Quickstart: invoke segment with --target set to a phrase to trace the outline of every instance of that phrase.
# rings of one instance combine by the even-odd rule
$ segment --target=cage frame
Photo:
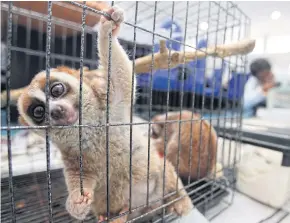
[[[13,217],[12,221],[16,222],[13,185],[13,172],[11,148],[11,130],[30,129],[45,129],[46,131],[47,177],[48,195],[49,217],[51,222],[53,218],[52,204],[50,166],[50,154],[49,131],[49,114],[46,112],[46,120],[47,122],[45,126],[30,127],[30,126],[21,127],[17,126],[11,126],[10,119],[10,91],[7,92],[7,127],[1,127],[1,130],[7,131],[8,147],[9,171],[9,191],[11,203],[11,208]],[[82,8],[82,22],[80,30],[81,32],[81,37],[80,68],[81,80],[84,72],[84,52],[85,32],[86,28],[85,21],[86,12],[89,11],[100,15],[109,16],[103,12],[94,9],[77,2],[70,2],[71,4]],[[52,24],[53,19],[51,14],[52,12],[52,5],[56,3],[48,2],[48,19],[46,49],[46,80],[47,78],[46,90],[47,96],[49,90],[50,62],[52,55],[50,51],[51,47],[51,42]],[[17,48],[13,48],[12,43],[12,27],[13,23],[12,18],[13,4],[10,2],[7,9],[8,13],[8,28],[7,37],[8,49],[7,54],[8,60],[6,76],[7,84],[7,89],[10,89],[11,65],[11,50],[17,50]],[[81,137],[81,129],[85,127],[96,128],[94,127],[106,126],[107,132],[107,137],[109,137],[109,127],[111,126],[130,125],[130,137],[132,140],[132,126],[137,124],[132,122],[133,118],[133,99],[131,99],[131,115],[130,117],[131,123],[115,124],[111,124],[109,121],[109,112],[107,109],[107,122],[103,125],[83,125],[80,117],[79,124],[74,126],[60,127],[55,128],[79,128],[80,139]],[[154,45],[154,36],[165,37],[155,32],[153,27],[153,31],[147,30],[137,25],[138,3],[136,3],[135,14],[135,20],[134,24],[127,22],[123,24],[131,26],[135,29],[134,36],[134,40],[136,40],[136,28],[151,33],[153,36],[152,45]],[[236,116],[239,125],[238,129],[241,130],[242,120],[242,112],[241,105],[239,105],[240,114]],[[235,137],[231,136],[230,139],[230,147],[232,140],[238,141],[241,133],[239,130]],[[147,121],[149,122],[139,123],[137,125],[148,124],[148,130],[150,135],[150,125],[156,123],[156,122]],[[154,54],[152,53],[151,68],[151,76],[153,71],[154,58]],[[152,101],[152,97],[150,97],[149,114],[149,118],[151,115]],[[168,59],[168,78],[170,74],[170,67],[171,60]],[[133,55],[135,56],[136,52],[136,41],[134,41]],[[167,99],[166,101],[167,105],[166,118],[168,111],[169,94],[167,94]],[[219,129],[220,123],[220,112],[216,120],[218,121],[217,126]],[[203,118],[199,120],[210,120],[210,125],[213,119],[210,112],[210,119]],[[80,176],[82,179],[82,162],[80,162]],[[238,10],[234,3],[227,3],[227,7],[234,6]],[[165,217],[164,206],[159,207],[163,209],[162,221]],[[233,121],[235,117],[229,117],[228,119],[231,120],[231,126],[233,125]],[[178,122],[180,123],[193,120],[193,118],[189,120],[179,120]],[[185,63],[185,59],[184,57],[183,66],[183,70],[182,74],[184,75]],[[155,2],[155,6],[154,15],[156,15],[157,2]],[[174,14],[174,3],[173,1],[172,14],[172,19]],[[151,93],[152,95],[152,77],[150,81]],[[108,85],[110,85],[110,69],[109,72]],[[204,96],[203,99],[203,106],[201,112],[203,115],[204,103]],[[169,47],[169,58],[171,54],[172,49]],[[109,149],[107,149],[107,161],[109,156]],[[133,69],[135,69],[135,60],[133,60]],[[180,141],[180,124],[179,126],[179,143]],[[166,120],[165,126],[171,121]],[[80,89],[82,89],[82,81],[80,82]],[[181,102],[180,109],[180,113],[181,115],[182,104]],[[198,183],[196,181],[195,184],[189,184],[190,187]],[[186,15],[188,15],[188,1]],[[107,207],[109,210],[109,203],[107,200]],[[209,3],[211,4],[220,5],[219,3]],[[185,42],[180,42],[180,44],[186,45]],[[225,119],[227,119],[227,112],[225,113]],[[236,143],[234,150],[238,149]],[[130,199],[132,195],[130,186]],[[173,40],[169,37],[170,42],[171,44]],[[187,20],[185,23],[185,29],[187,26]],[[172,26],[171,28],[170,35],[172,35]],[[81,101],[82,94],[80,94],[80,103]],[[222,133],[223,137],[225,137],[225,132]],[[109,104],[107,99],[107,108],[109,108],[108,104]],[[148,137],[149,145],[150,143],[150,137]],[[243,66],[245,68],[246,60]],[[49,101],[49,95],[46,100]],[[132,144],[129,149],[132,150]],[[165,156],[166,154],[166,145],[165,147]],[[212,191],[211,189],[211,196],[213,196]],[[237,55],[236,57],[236,63],[237,65]],[[79,105],[80,109],[83,105]],[[133,172],[131,168],[129,172]],[[181,100],[184,98],[181,95]],[[46,111],[49,109],[46,106]],[[211,101],[211,108],[213,105]],[[224,121],[224,128],[226,124]],[[80,144],[80,151],[82,147]],[[155,50],[152,48],[152,52]],[[225,142],[223,141],[223,147]],[[193,194],[196,191],[192,191]],[[206,57],[208,56],[206,52]],[[107,92],[108,97],[109,92]],[[193,102],[192,108],[194,106]],[[107,176],[109,175],[107,171]],[[22,13],[24,13],[22,9]],[[202,129],[200,131],[201,134]],[[178,153],[180,153],[180,149]]]

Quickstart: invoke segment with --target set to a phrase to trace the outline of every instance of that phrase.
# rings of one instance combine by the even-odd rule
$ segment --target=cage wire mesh
[[[132,112],[145,120],[144,128],[150,131],[151,119],[154,115],[175,111],[187,110],[200,114],[202,120],[207,120],[216,130],[219,136],[217,145],[218,149],[216,161],[221,163],[223,167],[222,172],[224,176],[222,179],[205,177],[192,182],[185,180],[184,184],[195,206],[210,219],[218,214],[233,202],[235,185],[235,169],[239,158],[242,118],[242,98],[243,84],[246,80],[247,58],[243,56],[231,56],[224,59],[209,56],[189,63],[182,64],[175,69],[159,70],[138,75],[136,80],[138,96]],[[2,33],[1,40],[1,59],[2,63],[1,72],[1,86],[8,91],[28,85],[35,74],[42,70],[46,70],[47,80],[49,80],[49,69],[61,65],[80,69],[81,75],[85,66],[92,70],[98,68],[97,27],[86,25],[86,17],[103,13],[89,7],[83,7],[82,3],[47,2],[45,11],[42,13],[20,7],[17,2],[1,2]],[[46,141],[34,142],[38,138],[27,128],[18,126],[17,119],[18,114],[15,105],[10,105],[10,95],[8,92],[6,108],[1,110],[2,163],[1,194],[1,222],[74,222],[65,209],[65,201],[67,193],[57,150],[50,142],[49,134],[50,128],[46,127]],[[158,50],[159,40],[165,40],[170,55],[175,51],[193,51],[200,48],[235,42],[249,36],[250,19],[232,2],[118,2],[118,5],[126,11],[126,20],[118,39],[132,60],[148,55]],[[52,16],[55,5],[63,9],[72,9],[80,13],[79,22],[69,21]],[[227,124],[238,129],[234,136],[228,135],[222,130]],[[152,221],[172,220],[175,216],[157,216]],[[95,219],[91,214],[86,221],[95,223]],[[27,141],[16,140],[19,135]],[[224,83],[229,83],[229,88],[225,90]],[[80,135],[82,126],[80,117]],[[109,126],[107,137],[110,137]],[[25,151],[21,152],[24,143]],[[82,88],[82,80],[79,87]],[[107,120],[110,125],[109,116]],[[162,86],[158,85],[162,81]]]

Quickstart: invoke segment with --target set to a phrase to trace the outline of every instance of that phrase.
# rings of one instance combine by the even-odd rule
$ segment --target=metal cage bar
[[[133,127],[131,124],[130,129],[130,162],[129,166],[130,170],[130,175],[129,202],[130,206],[129,207],[129,212],[133,211],[132,210],[132,150],[133,152],[132,147]],[[132,72],[132,76],[131,95],[131,102],[130,119],[130,123],[134,122],[133,121],[134,104],[133,93],[135,81],[134,77],[135,71],[135,60],[133,59],[132,67],[133,65]],[[136,56],[136,27],[134,27],[134,35],[133,40],[134,44],[133,51],[133,58],[135,58]],[[135,12],[134,25],[138,24],[137,23],[138,13],[138,2],[136,2],[135,8]]]
[[[81,128],[82,122],[82,110],[83,104],[82,106],[83,97],[82,99],[83,93],[83,69],[84,67],[83,62],[84,54],[85,34],[85,28],[86,24],[85,23],[86,15],[86,11],[85,7],[83,7],[82,19],[82,23],[81,42],[80,63],[80,83],[79,90],[80,88],[79,101],[79,140],[80,160],[80,188],[82,196],[84,192],[83,189],[83,148],[82,144],[83,140],[82,133],[82,126]],[[84,2],[84,6],[86,4],[86,2]]]
[[[7,129],[7,133],[8,147],[7,146],[8,152],[9,172],[9,193],[11,205],[11,218],[12,222],[16,222],[15,209],[14,193],[13,182],[13,175],[12,162],[11,141],[11,130]],[[12,27],[12,14],[11,10],[12,6],[13,6],[11,1],[9,4],[9,8],[7,24],[7,43],[8,47],[7,54],[7,59],[6,80],[6,84],[8,90],[10,88],[11,66],[11,57]],[[11,124],[10,121],[10,106],[7,107],[7,112],[6,119],[8,128],[9,128]],[[7,99],[7,104],[10,105],[10,92],[8,91],[6,101]]]
[[[157,1],[155,1],[154,4],[154,13],[153,26],[152,45],[152,50],[151,65],[150,74],[151,72],[150,81],[150,87],[149,112],[149,117],[150,119],[152,107],[152,98],[153,76],[152,78],[154,63],[154,50],[155,34],[154,34],[156,26],[156,17]],[[148,129],[148,152],[147,171],[147,199],[146,201],[148,206],[149,200],[149,184],[150,166],[150,142],[151,140],[150,135],[151,129],[151,125],[149,122]]]
[[[46,125],[50,125],[49,110],[50,88],[49,90],[50,82],[50,68],[51,70],[50,62],[51,40],[51,28],[52,22],[51,24],[52,12],[52,2],[48,2],[48,6],[47,27],[46,50],[46,76],[45,93],[46,97],[45,110],[45,121]],[[50,160],[50,129],[46,128],[45,134],[46,144],[47,165],[47,173],[48,193],[49,217],[49,222],[53,222],[52,204],[51,183],[51,176],[50,165],[51,167]]]
[[[169,91],[170,81],[169,81],[171,70],[170,71],[171,63],[172,44],[171,40],[169,43],[169,48],[168,67],[168,74],[167,89],[166,108],[166,113],[164,131],[165,129],[164,146],[164,157],[165,157],[163,165],[164,166],[163,173],[163,185],[162,192],[164,198],[165,194],[165,189],[166,179],[165,175],[166,167],[167,147],[167,143],[168,139],[167,140],[168,135],[167,128],[168,114],[169,96]],[[175,4],[174,0],[172,3],[171,20],[173,20],[174,16]],[[170,32],[170,39],[172,39],[172,31],[173,27],[171,25]],[[163,209],[162,214],[162,220],[164,219],[165,213],[165,209]]]

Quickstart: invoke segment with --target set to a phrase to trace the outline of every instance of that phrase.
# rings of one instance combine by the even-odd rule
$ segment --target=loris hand
[[[100,32],[105,35],[108,36],[108,35],[112,30],[112,35],[115,36],[117,36],[119,32],[120,28],[120,24],[124,21],[124,11],[118,7],[116,6],[113,7],[106,11],[111,17],[112,21],[107,18],[103,16],[101,18],[101,25]]]
[[[78,189],[70,193],[67,199],[66,204],[66,208],[68,212],[69,212],[71,216],[79,220],[84,220],[90,210],[90,206],[93,200],[93,191],[89,189],[84,188],[84,192],[82,196],[79,189]]]
[[[275,87],[276,83],[274,82],[268,82],[270,83],[265,83],[262,87],[263,90],[266,94],[271,88]]]

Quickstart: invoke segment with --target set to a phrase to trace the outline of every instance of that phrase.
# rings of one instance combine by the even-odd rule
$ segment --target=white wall
[[[256,58],[261,57],[268,58],[272,62],[273,70],[277,79],[282,81],[290,78],[289,68],[290,64],[290,1],[283,1],[248,1],[250,2],[242,1],[237,1],[236,3],[251,19],[251,37],[256,39],[256,47],[253,53],[249,54],[249,59],[250,61]],[[271,13],[276,10],[281,12],[281,17],[277,20],[271,20]]]
[[[283,82],[283,81],[288,80],[290,79],[290,35],[288,36],[281,36],[281,38],[275,38],[273,39],[274,41],[271,40],[271,36],[266,36],[258,38],[257,39],[257,47],[255,51],[253,53],[249,54],[249,59],[250,61],[254,59],[259,57],[263,57],[269,59],[272,64],[273,70],[274,73],[277,79]]]

